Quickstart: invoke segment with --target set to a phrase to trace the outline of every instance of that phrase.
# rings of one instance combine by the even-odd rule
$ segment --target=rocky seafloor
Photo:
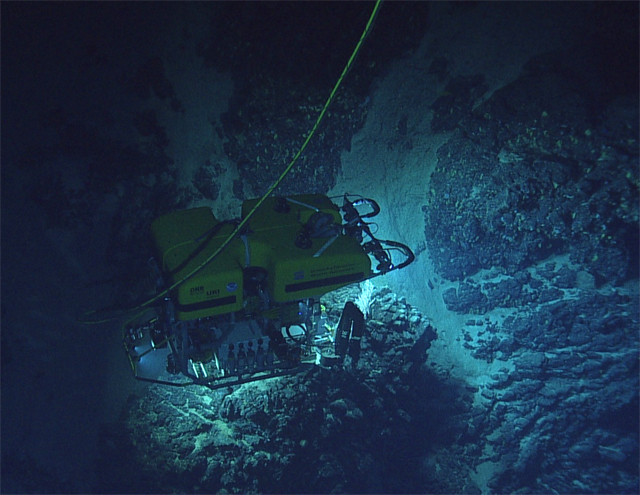
[[[634,493],[638,491],[638,199],[637,113],[628,98],[610,99],[597,108],[568,80],[540,67],[549,67],[549,60],[536,60],[518,80],[493,94],[486,102],[452,120],[451,112],[437,112],[482,90],[480,77],[452,84],[447,104],[434,104],[433,132],[453,132],[442,148],[424,200],[425,244],[437,270],[425,290],[436,284],[448,284],[441,297],[448,310],[465,318],[456,340],[472,360],[504,364],[482,384],[457,383],[428,350],[438,331],[405,299],[383,288],[375,293],[359,368],[315,369],[309,373],[215,393],[192,390],[149,389],[148,395],[135,399],[107,444],[105,465],[112,466],[117,452],[131,452],[122,468],[136,471],[121,478],[141,480],[136,490],[262,492],[395,492],[468,493],[487,490],[497,493]],[[332,295],[334,316],[345,300],[358,296],[353,287]],[[472,473],[489,469],[487,484],[481,487]]]
[[[374,291],[361,358],[357,367],[315,368],[305,373],[213,392],[201,387],[182,389],[151,387],[144,396],[132,398],[120,421],[105,428],[101,484],[116,492],[343,493],[480,493],[471,471],[489,462],[495,471],[488,484],[492,492],[632,493],[637,485],[637,349],[637,305],[626,297],[585,289],[587,294],[518,310],[504,319],[481,316],[466,321],[457,340],[478,360],[502,361],[505,365],[482,386],[472,386],[453,378],[448,370],[429,361],[429,349],[438,335],[430,320],[386,287]],[[330,319],[338,319],[343,300],[356,298],[358,289],[343,289],[325,301]],[[548,284],[555,272],[549,263],[541,270]]]
[[[117,492],[196,492],[265,493],[394,492],[421,491],[432,474],[424,465],[426,454],[436,446],[447,446],[466,432],[471,396],[463,385],[446,382],[446,373],[426,363],[427,351],[437,334],[426,317],[386,287],[374,292],[360,359],[357,368],[348,363],[329,369],[315,367],[306,373],[249,384],[222,391],[211,391],[202,387],[183,389],[151,387],[143,397],[133,397],[120,422],[105,429],[101,484]],[[344,302],[350,294],[358,295],[358,288],[339,290],[324,301],[329,319],[337,322]],[[439,486],[446,490],[467,491],[472,483],[464,477],[438,480]],[[462,463],[452,462],[450,469],[462,469]],[[455,449],[463,454],[464,446]]]

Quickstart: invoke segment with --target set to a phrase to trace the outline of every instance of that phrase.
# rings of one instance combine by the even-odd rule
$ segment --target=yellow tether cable
[[[241,231],[256,211],[281,183],[297,161],[306,148],[312,137],[318,128],[341,83],[353,64],[358,53],[363,43],[370,31],[381,4],[383,0],[376,0],[376,3],[363,32],[357,44],[341,74],[331,92],[314,125],[299,150],[279,177],[259,200],[253,208],[237,226],[215,252],[185,276],[157,295],[136,307],[125,310],[119,315],[99,320],[81,320],[82,323],[92,324],[103,323],[115,320],[131,312],[146,308],[167,295],[201,270],[221,253]],[[100,310],[87,312],[86,315],[94,314]]]

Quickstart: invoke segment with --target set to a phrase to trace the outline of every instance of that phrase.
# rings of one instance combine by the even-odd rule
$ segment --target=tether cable
[[[150,306],[170,293],[195,275],[218,256],[233,240],[241,231],[256,211],[280,184],[291,170],[308,145],[311,139],[317,130],[345,77],[351,68],[366,38],[371,30],[383,0],[376,0],[376,3],[363,32],[339,78],[334,86],[315,123],[302,145],[289,164],[277,179],[244,218],[238,224],[235,229],[225,240],[216,251],[193,270],[164,290],[145,302],[136,306],[122,311],[120,315],[94,320],[81,320],[82,323],[91,324],[104,323],[118,319],[134,311],[140,310]],[[97,313],[102,310],[96,310],[85,313],[85,317]]]

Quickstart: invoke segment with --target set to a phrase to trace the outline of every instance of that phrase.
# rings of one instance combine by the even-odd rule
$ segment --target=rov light
[[[148,377],[157,377],[162,373],[164,365],[165,356],[166,356],[165,352],[159,351],[150,346],[144,350],[139,345],[135,349],[137,355],[131,359],[136,360],[136,371],[139,376]]]
[[[151,330],[151,344],[154,349],[162,349],[167,347],[167,343],[168,339],[166,332],[162,326],[163,325],[155,324]]]
[[[190,363],[195,376],[199,378],[203,377],[207,379],[208,375],[205,368],[203,363],[201,362],[195,362],[192,360],[190,360]]]

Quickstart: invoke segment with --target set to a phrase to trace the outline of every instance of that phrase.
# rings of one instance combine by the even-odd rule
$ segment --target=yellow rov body
[[[173,297],[178,319],[189,320],[239,311],[243,308],[244,272],[250,268],[262,268],[266,274],[267,292],[274,303],[283,303],[310,298],[318,298],[326,293],[352,283],[364,280],[372,274],[370,258],[356,238],[331,229],[328,236],[309,237],[303,242],[305,227],[314,215],[324,214],[325,224],[330,219],[333,225],[342,225],[340,210],[325,195],[309,194],[284,198],[268,198],[251,218],[246,234],[233,240],[214,261],[206,266],[179,287]],[[162,272],[169,278],[168,283],[173,284],[198,267],[214,253],[234,230],[233,225],[219,222],[209,208],[202,207],[168,214],[153,222],[152,231]],[[244,201],[242,209],[242,219],[255,207],[257,200]]]

